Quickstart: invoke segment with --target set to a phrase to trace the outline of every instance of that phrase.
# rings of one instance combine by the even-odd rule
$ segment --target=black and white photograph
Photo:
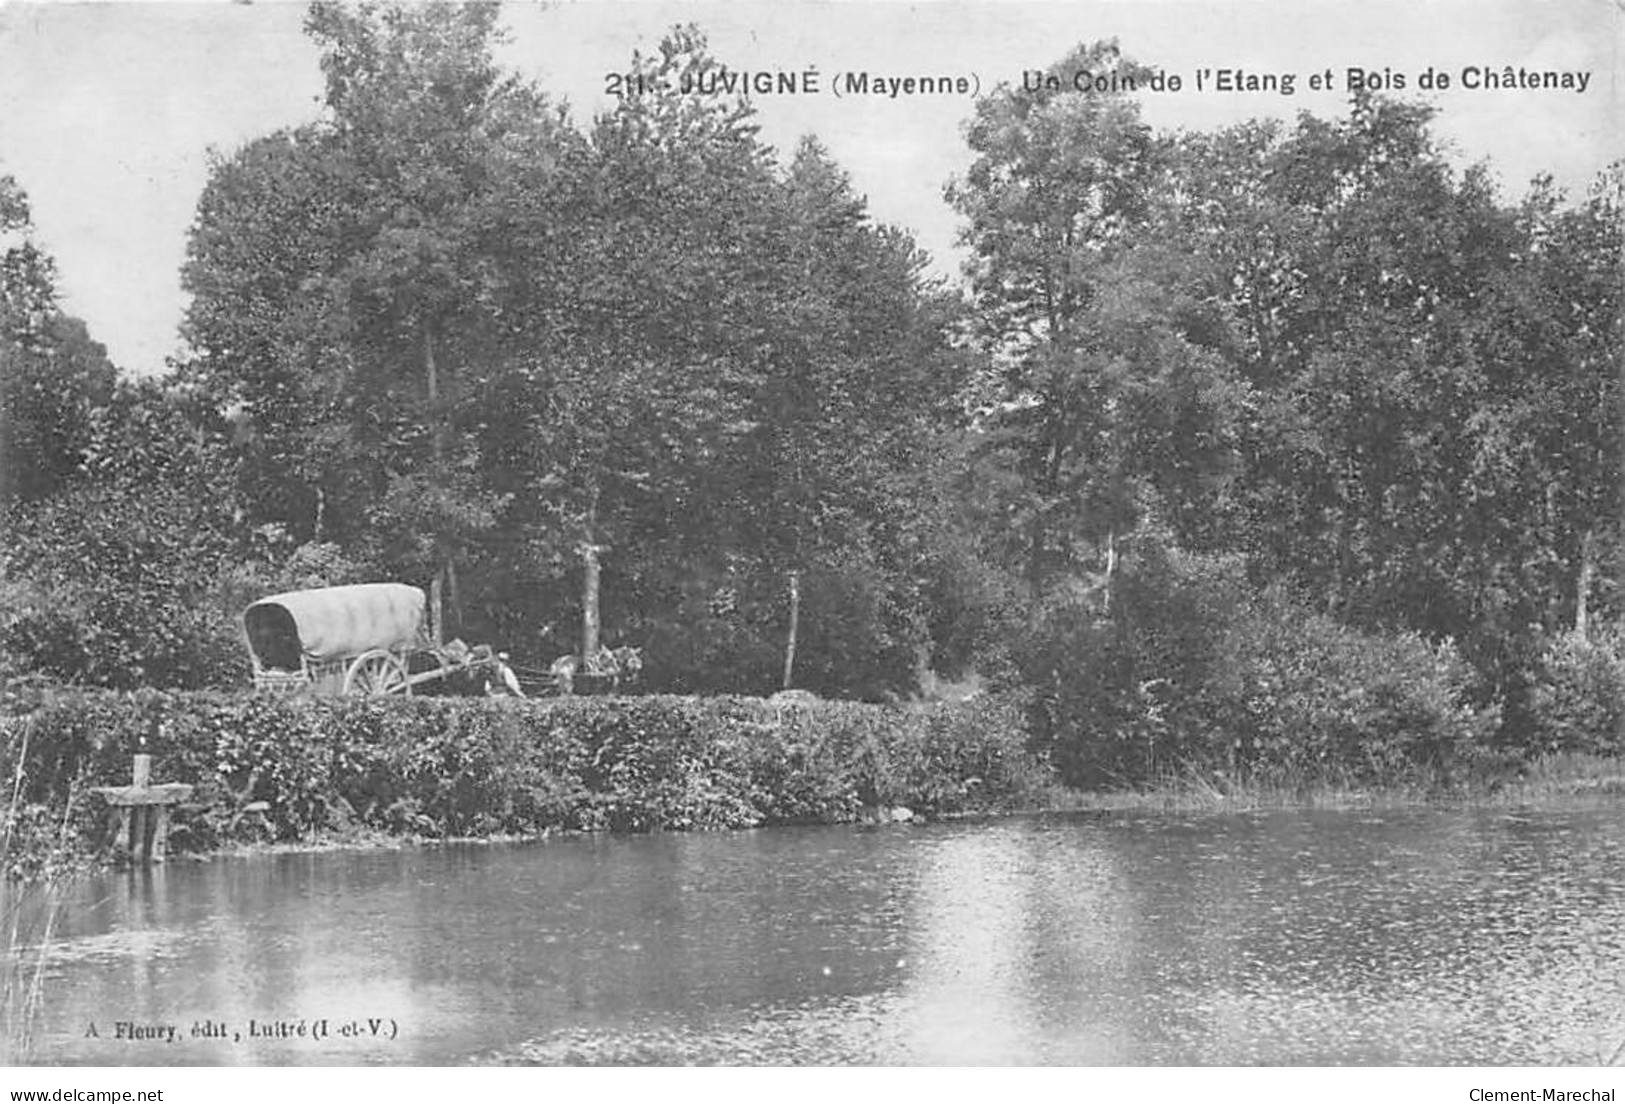
[[[0,4],[0,1078],[11,1099],[157,1101],[183,1066],[213,1070],[209,1099],[266,1099],[239,1067],[393,1067],[517,1078],[514,1066],[1470,1070],[1427,1099],[1614,1101],[1625,1063],[1625,12],[1621,0],[514,2],[152,1]]]

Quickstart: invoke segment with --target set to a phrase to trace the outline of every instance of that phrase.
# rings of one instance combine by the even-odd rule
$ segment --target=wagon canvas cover
[[[298,670],[301,656],[314,663],[356,656],[371,649],[394,649],[422,644],[426,599],[421,588],[399,583],[371,583],[290,592],[267,597],[248,606],[243,618],[251,650],[263,667]]]

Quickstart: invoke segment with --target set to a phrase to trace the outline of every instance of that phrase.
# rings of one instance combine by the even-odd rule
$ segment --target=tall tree
[[[1613,600],[1596,567],[1616,539],[1612,502],[1618,469],[1617,226],[1600,198],[1574,208],[1546,184],[1516,208],[1501,202],[1483,166],[1458,171],[1432,134],[1430,109],[1358,94],[1344,119],[1301,117],[1293,127],[1257,124],[1177,139],[1158,220],[1188,254],[1204,257],[1203,294],[1220,324],[1209,344],[1250,388],[1237,478],[1228,491],[1218,542],[1248,553],[1256,576],[1291,579],[1345,621],[1457,638],[1499,690],[1516,700],[1520,670],[1541,633],[1581,620],[1592,602]]]
[[[983,339],[1000,377],[982,420],[990,446],[1005,455],[1020,481],[1017,502],[1027,580],[1039,592],[1057,570],[1093,570],[1109,584],[1118,540],[1149,510],[1174,508],[1194,525],[1204,503],[1180,502],[1220,475],[1229,455],[1226,425],[1234,390],[1221,362],[1200,344],[1201,312],[1191,294],[1190,255],[1160,245],[1152,234],[1156,184],[1165,179],[1166,148],[1142,121],[1131,87],[1149,74],[1109,41],[1079,47],[1049,70],[1057,82],[1032,92],[1003,86],[980,102],[967,134],[975,159],[966,177],[950,186],[948,196],[966,221],[961,239],[973,250],[969,266]],[[1071,74],[1082,71],[1116,79],[1091,92],[1071,92]],[[1161,302],[1171,291],[1178,300],[1170,308]]]
[[[490,49],[498,34],[489,9],[314,6],[308,26],[322,44],[330,110],[319,124],[263,139],[217,164],[194,228],[187,272],[194,379],[219,403],[240,413],[238,433],[256,499],[300,540],[332,539],[408,578],[441,582],[535,648],[561,649],[592,603],[577,584],[600,567],[605,636],[653,641],[676,685],[763,689],[777,681],[788,577],[801,579],[809,630],[797,662],[819,686],[866,693],[907,680],[910,665],[872,658],[901,652],[920,615],[917,466],[959,381],[942,333],[952,303],[924,280],[922,260],[905,234],[873,225],[839,169],[813,145],[782,169],[738,94],[681,90],[717,64],[697,30],[681,27],[632,63],[648,92],[626,98],[580,133],[536,91],[496,69]]]
[[[753,486],[758,518],[769,526],[756,537],[768,563],[787,579],[793,614],[804,597],[812,610],[836,611],[819,587],[873,604],[862,639],[846,636],[840,646],[859,649],[883,682],[906,683],[913,673],[914,654],[924,643],[923,589],[930,551],[925,546],[932,469],[940,436],[957,414],[953,404],[966,381],[966,358],[948,343],[960,303],[925,276],[927,260],[907,234],[873,222],[847,176],[814,138],[801,141],[785,173],[787,295],[779,298],[769,370],[756,406],[758,430],[746,444],[749,461],[761,478]],[[829,664],[833,640],[825,636],[818,662]],[[809,671],[826,681],[836,676],[827,668]]]
[[[1564,458],[1565,547],[1573,581],[1574,627],[1583,634],[1588,630],[1588,614],[1600,611],[1616,620],[1625,614],[1625,308],[1621,302],[1625,248],[1625,162],[1616,162],[1598,176],[1584,202],[1561,215],[1549,235],[1539,235],[1549,273],[1544,284],[1554,295],[1555,336],[1562,344],[1560,383],[1544,392],[1562,407],[1557,455]]]
[[[59,306],[55,265],[35,242],[28,198],[12,176],[0,176],[0,513],[14,503],[41,500],[56,490],[80,465],[89,437],[91,412],[110,398],[116,375],[103,347],[91,338],[83,322],[64,313]]]
[[[441,624],[442,589],[457,608],[457,566],[496,525],[506,499],[479,477],[481,451],[507,424],[489,416],[513,349],[534,332],[534,300],[555,258],[518,253],[514,245],[558,244],[538,230],[559,200],[557,182],[574,139],[540,92],[497,68],[495,10],[491,5],[342,6],[316,3],[305,26],[322,48],[328,117],[317,125],[259,142],[217,167],[193,234],[186,284],[195,296],[188,322],[201,376],[223,397],[241,393],[270,478],[291,490],[301,535],[346,525],[374,540],[398,567],[434,585],[436,625]]]

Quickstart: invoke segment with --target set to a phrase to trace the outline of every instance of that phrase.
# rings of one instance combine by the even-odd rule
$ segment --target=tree
[[[254,504],[257,520],[282,524],[304,541],[356,540],[371,480],[362,444],[348,418],[354,401],[345,317],[332,309],[321,277],[338,265],[347,222],[342,170],[318,127],[309,127],[259,138],[228,159],[216,159],[191,231],[182,283],[191,296],[182,328],[192,353],[183,373],[222,409],[237,411],[245,497]]]
[[[1216,344],[1254,393],[1230,518],[1232,545],[1249,553],[1256,577],[1289,577],[1342,619],[1389,631],[1405,629],[1461,639],[1479,667],[1508,692],[1538,633],[1577,615],[1578,576],[1586,572],[1587,529],[1594,553],[1611,528],[1586,519],[1606,518],[1617,468],[1609,349],[1618,343],[1611,303],[1617,303],[1607,215],[1563,210],[1560,197],[1542,185],[1517,209],[1502,205],[1481,166],[1457,173],[1430,133],[1430,109],[1359,95],[1345,120],[1300,119],[1295,129],[1253,125],[1182,140],[1172,217],[1186,248],[1212,259],[1207,293],[1227,325]]]
[[[911,676],[908,655],[921,632],[918,466],[957,385],[960,362],[942,338],[951,300],[924,280],[922,260],[906,235],[873,225],[837,166],[810,144],[786,171],[758,137],[749,104],[729,92],[682,94],[683,81],[716,65],[696,30],[678,27],[652,55],[632,58],[650,92],[626,98],[580,133],[540,93],[496,68],[490,48],[499,36],[489,9],[313,6],[308,25],[323,47],[329,114],[320,124],[260,140],[216,165],[193,232],[187,272],[192,381],[237,418],[236,437],[256,521],[281,523],[297,541],[337,541],[348,555],[444,590],[450,619],[487,624],[535,649],[561,649],[568,620],[653,645],[652,674],[684,687],[763,689],[778,681],[771,657],[785,637],[785,581],[798,579],[807,634],[796,661],[825,688],[874,694]]]
[[[929,471],[936,459],[936,444],[964,382],[964,358],[948,346],[947,333],[959,304],[924,276],[926,261],[906,234],[870,222],[865,203],[821,145],[809,137],[801,142],[785,174],[782,204],[786,209],[785,290],[775,301],[765,375],[750,417],[757,428],[741,443],[752,472],[750,541],[771,571],[788,581],[791,621],[797,622],[801,598],[827,606],[807,588],[821,584],[872,606],[859,636],[835,633],[816,657],[824,685],[851,680],[857,671],[829,661],[842,647],[861,650],[875,676],[864,691],[910,682],[926,619],[919,594],[929,552],[923,545]],[[795,633],[787,641],[784,683],[794,682]]]
[[[1596,609],[1617,620],[1621,615],[1621,576],[1604,566],[1625,554],[1620,488],[1625,482],[1625,378],[1619,370],[1625,315],[1622,311],[1619,260],[1625,220],[1625,161],[1599,174],[1583,204],[1563,210],[1544,180],[1525,206],[1535,249],[1534,281],[1545,297],[1543,337],[1552,348],[1542,366],[1551,369],[1532,387],[1544,410],[1542,438],[1550,461],[1547,501],[1557,547],[1573,588],[1561,588],[1565,613],[1572,604],[1574,629],[1584,637]]]
[[[1007,564],[1019,558],[1029,584],[1032,631],[1086,639],[1138,616],[1113,602],[1111,576],[1120,563],[1141,574],[1155,548],[1242,555],[1252,584],[1286,583],[1336,619],[1368,631],[1457,639],[1516,727],[1523,680],[1545,634],[1618,605],[1598,566],[1618,543],[1619,404],[1618,180],[1575,208],[1542,185],[1519,207],[1503,204],[1482,165],[1457,172],[1431,130],[1432,109],[1357,93],[1345,118],[1245,124],[1214,133],[1150,135],[1126,92],[1001,91],[981,104],[968,134],[976,161],[949,195],[966,219],[983,347],[994,369],[972,432],[980,454],[978,511],[1000,535],[982,545]],[[1135,72],[1110,44],[1075,50],[1055,71]],[[1149,674],[1135,668],[1113,692],[1128,701]],[[1072,645],[1060,638],[1026,650],[1059,654]]]
[[[0,514],[15,502],[40,501],[58,488],[79,466],[87,442],[90,411],[110,398],[116,375],[103,347],[92,340],[83,322],[60,311],[54,264],[32,241],[32,221],[26,196],[12,176],[0,176],[0,323]]]
[[[436,628],[444,624],[442,593],[459,621],[458,566],[478,555],[474,542],[491,533],[504,509],[505,496],[475,476],[492,432],[509,424],[490,415],[510,374],[512,350],[537,333],[538,272],[557,272],[552,256],[519,253],[516,246],[545,244],[573,138],[538,91],[497,69],[492,52],[499,35],[489,5],[349,8],[316,3],[305,26],[322,47],[328,117],[319,124],[258,142],[217,165],[194,226],[185,283],[194,296],[187,331],[198,356],[192,370],[221,401],[240,400],[266,503],[303,538],[378,541],[397,567],[432,583]]]
[[[1206,348],[1199,276],[1190,256],[1157,240],[1155,187],[1166,179],[1168,150],[1143,123],[1129,87],[1149,74],[1111,42],[1079,47],[1050,69],[1066,88],[1076,70],[1116,76],[1111,92],[1019,91],[1003,86],[979,103],[967,136],[976,158],[966,178],[949,186],[949,199],[967,220],[961,239],[974,250],[969,266],[984,344],[999,375],[981,420],[988,448],[1002,455],[1021,481],[1011,511],[1023,534],[1025,573],[1035,595],[1056,575],[1098,567],[1097,577],[1109,587],[1119,542],[1149,511],[1171,513],[1188,527],[1198,527],[1230,460],[1229,423],[1240,395],[1222,360]]]
[[[146,686],[193,687],[237,684],[245,666],[234,617],[247,599],[234,583],[254,552],[234,500],[232,471],[219,434],[206,429],[206,415],[175,390],[150,382],[122,385],[109,403],[91,415],[83,469],[50,497],[15,509],[0,561],[0,586],[6,591],[0,622],[0,667],[48,674],[63,681],[128,689]]]

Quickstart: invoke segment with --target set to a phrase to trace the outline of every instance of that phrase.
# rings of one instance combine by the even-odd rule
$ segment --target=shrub
[[[1345,626],[1278,593],[1270,593],[1239,620],[1222,644],[1227,660],[1201,695],[1205,712],[1217,722],[1210,730],[1208,766],[1220,765],[1277,780],[1328,778],[1376,783],[1400,781],[1421,774],[1452,773],[1468,763],[1477,749],[1486,745],[1499,717],[1496,709],[1475,709],[1470,703],[1474,672],[1449,643],[1433,645],[1412,634],[1376,635]]]
[[[0,550],[0,579],[10,580],[0,598],[0,670],[40,672],[64,681],[117,688],[157,685],[194,688],[243,680],[247,667],[233,617],[216,592],[230,562],[220,519],[195,493],[176,487],[100,486],[82,482],[46,501],[15,512],[9,519],[9,543]]]
[[[1128,786],[1147,781],[1179,765],[1207,757],[1213,727],[1200,692],[1226,657],[1226,638],[1249,599],[1240,558],[1185,553],[1152,534],[1129,544],[1108,601],[1104,589],[1057,586],[1016,651],[1022,679],[1033,691],[1033,728],[1042,745],[1050,749],[1061,776],[1070,785],[1092,788]]]
[[[1625,628],[1611,627],[1590,638],[1569,632],[1550,641],[1535,668],[1529,699],[1530,729],[1526,753],[1575,752],[1612,756],[1625,752]]]
[[[1126,555],[1107,610],[1099,592],[1054,592],[1020,650],[1023,676],[1034,689],[1033,729],[1066,783],[1088,789],[1152,784],[1173,773],[1244,774],[1269,783],[1434,781],[1465,766],[1488,741],[1499,711],[1473,708],[1474,673],[1450,643],[1431,644],[1414,634],[1378,635],[1348,627],[1278,590],[1260,594],[1249,588],[1236,558],[1191,554],[1147,538]]]

